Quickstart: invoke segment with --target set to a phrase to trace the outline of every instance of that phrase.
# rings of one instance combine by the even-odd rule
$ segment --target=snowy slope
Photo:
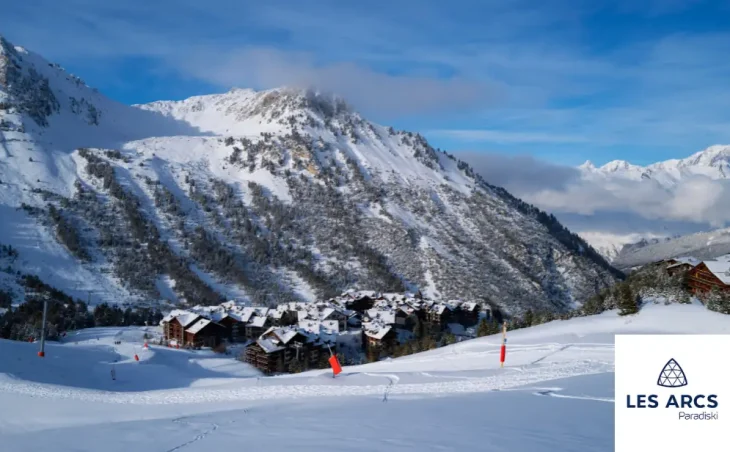
[[[288,300],[326,298],[349,288],[390,291],[423,289],[432,297],[489,299],[514,313],[527,309],[565,310],[614,282],[617,272],[554,219],[480,179],[467,164],[431,147],[420,134],[393,130],[367,121],[338,97],[317,91],[283,88],[265,91],[234,89],[226,93],[129,107],[113,102],[38,55],[1,40],[0,53],[0,210],[11,220],[0,225],[0,243],[12,245],[21,253],[12,270],[41,275],[45,281],[84,300],[91,293],[92,301],[158,303],[166,301],[216,304],[224,299],[243,298],[268,305]]]
[[[35,357],[36,344],[0,341],[0,353],[11,358],[0,360],[0,404],[14,409],[0,411],[0,433],[5,447],[17,452],[44,449],[88,451],[103,449],[109,451],[210,450],[241,443],[255,450],[320,450],[324,447],[341,451],[402,450],[464,450],[487,444],[486,450],[613,451],[613,336],[618,333],[730,333],[728,317],[705,310],[701,305],[651,305],[645,306],[639,315],[624,319],[613,312],[510,332],[506,367],[499,370],[499,336],[486,337],[411,356],[346,369],[334,380],[328,370],[259,379],[240,364],[220,369],[221,360],[208,353],[158,349],[140,353],[141,362],[132,361],[141,346],[140,330],[86,330],[62,344],[49,344],[45,360]],[[111,381],[110,368],[116,358],[117,381]],[[114,338],[123,340],[121,347],[113,344]]]

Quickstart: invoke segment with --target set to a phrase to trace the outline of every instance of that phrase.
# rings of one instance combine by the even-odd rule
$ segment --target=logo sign
[[[663,368],[658,379],[657,385],[671,388],[685,386],[688,384],[683,370],[677,361],[672,357]]]
[[[727,433],[730,426],[730,382],[722,376],[730,374],[730,359],[725,358],[723,350],[730,350],[730,336],[704,335],[617,335],[615,345],[615,429],[616,451],[625,452],[659,450],[663,452],[682,451],[699,448],[704,452],[727,451]]]

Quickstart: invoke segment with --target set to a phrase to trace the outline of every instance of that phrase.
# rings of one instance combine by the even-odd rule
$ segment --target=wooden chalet
[[[285,371],[284,360],[284,347],[279,345],[274,344],[271,340],[258,339],[258,340],[246,348],[244,358],[246,362],[254,366],[264,373],[269,375],[276,373],[281,373]]]
[[[452,308],[445,304],[438,303],[440,304],[435,304],[428,308],[426,315],[426,320],[434,330],[444,330],[453,318],[453,313]]]
[[[362,313],[370,309],[372,309],[375,304],[376,299],[374,294],[365,294],[358,293],[354,294],[348,294],[349,299],[344,302],[347,308],[357,312]]]
[[[730,262],[716,261],[703,261],[688,271],[688,285],[691,292],[697,294],[711,291],[714,288],[724,291],[730,291]]]
[[[666,266],[667,273],[671,276],[690,270],[700,263],[700,261],[694,258],[690,257],[680,257],[678,258],[674,258],[663,261]]]
[[[220,317],[216,322],[224,328],[224,338],[231,342],[237,343],[238,342],[245,342],[246,338],[245,323],[235,316],[226,314]]]
[[[185,330],[197,321],[204,318],[200,315],[184,311],[175,311],[164,318],[161,322],[163,329],[164,338],[168,341],[175,341],[181,345],[185,343]]]
[[[466,327],[470,327],[478,324],[480,319],[480,307],[478,303],[474,302],[464,302],[458,307],[460,308],[457,313],[456,319],[458,322]]]
[[[365,324],[363,330],[364,342],[367,353],[376,354],[382,352],[390,353],[397,342],[397,334],[395,329],[391,325],[371,324]]]
[[[245,337],[249,340],[253,340],[259,337],[261,334],[272,326],[272,322],[270,318],[266,314],[253,316],[245,326]]]
[[[201,318],[185,329],[185,332],[183,344],[186,346],[198,348],[203,347],[214,347],[221,343],[222,338],[225,336],[225,327],[211,320],[203,318]]]
[[[246,348],[245,360],[267,374],[287,372],[294,366],[304,370],[317,367],[322,357],[322,344],[314,338],[297,328],[283,328],[271,327],[253,344]]]
[[[404,329],[409,331],[413,331],[415,325],[418,319],[417,313],[416,309],[409,306],[404,306],[402,305],[395,309],[394,320],[394,324],[396,328]]]

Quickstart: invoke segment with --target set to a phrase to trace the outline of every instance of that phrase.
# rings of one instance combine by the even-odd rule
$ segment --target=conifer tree
[[[634,314],[638,312],[638,305],[636,297],[633,292],[629,284],[623,283],[619,286],[618,301],[619,315],[629,315]]]

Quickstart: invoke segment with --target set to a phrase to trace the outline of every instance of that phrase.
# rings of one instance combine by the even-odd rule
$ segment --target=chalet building
[[[220,344],[226,332],[225,327],[208,319],[200,318],[189,327],[185,329],[185,332],[183,344],[185,346],[197,348],[204,347],[209,347],[213,348]]]
[[[697,294],[711,291],[714,288],[724,291],[730,291],[730,262],[722,261],[703,261],[690,270],[688,274],[688,284],[691,292]]]
[[[358,312],[364,312],[370,309],[372,309],[378,296],[375,292],[365,291],[361,292],[346,292],[343,297],[344,299],[345,297],[344,304],[346,308]]]
[[[259,337],[265,331],[272,326],[271,320],[268,316],[264,315],[257,315],[251,317],[249,321],[245,326],[245,337],[249,340],[253,340]]]
[[[285,371],[284,360],[284,356],[283,352],[285,347],[275,344],[271,340],[265,339],[259,339],[246,348],[244,356],[245,362],[252,365],[257,368],[265,374],[270,375],[276,373],[281,373]]]
[[[318,341],[316,337],[311,336],[298,328],[292,327],[281,328],[277,327],[271,327],[253,344],[246,349],[245,360],[267,374],[281,373],[290,371],[294,368],[305,370],[318,367],[323,357],[322,343]]]
[[[371,323],[363,325],[363,334],[366,354],[376,357],[382,353],[391,353],[397,342],[397,334],[395,328],[390,326],[377,323]]]
[[[417,311],[416,309],[410,306],[406,305],[401,305],[395,310],[394,317],[394,324],[396,328],[404,329],[412,332],[418,320]]]
[[[478,324],[480,319],[480,307],[478,303],[474,302],[465,302],[460,305],[456,318],[458,322],[466,327],[470,327]]]
[[[436,303],[428,308],[426,320],[434,330],[441,330],[445,329],[452,319],[453,315],[453,311],[451,307],[442,303]]]
[[[178,310],[167,315],[161,322],[166,340],[175,342],[181,345],[185,343],[185,330],[203,317],[197,314]]]
[[[227,313],[213,319],[213,320],[224,328],[224,333],[223,337],[229,342],[235,343],[246,342],[245,327],[245,323],[241,322],[241,318],[232,313]]]
[[[682,272],[690,270],[700,263],[699,260],[692,257],[677,257],[679,258],[674,258],[663,261],[666,266],[667,273],[671,276],[675,275]]]

